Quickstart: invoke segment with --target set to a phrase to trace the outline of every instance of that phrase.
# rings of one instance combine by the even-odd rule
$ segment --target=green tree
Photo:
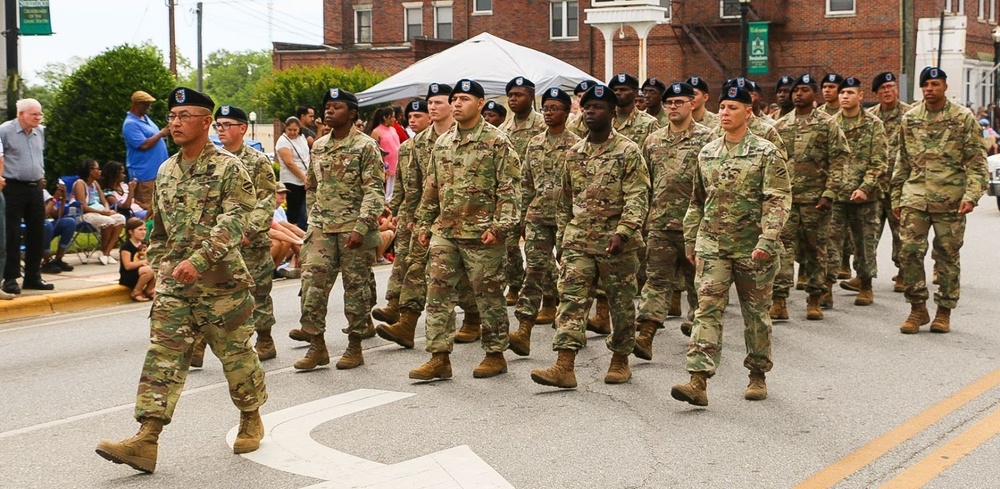
[[[311,105],[319,109],[322,105],[323,94],[330,88],[337,87],[356,93],[365,90],[386,78],[385,74],[369,71],[359,66],[351,69],[346,69],[325,65],[316,66],[297,66],[276,72],[258,81],[254,87],[254,103],[268,119],[260,118],[265,121],[274,118],[281,119],[293,115],[298,106]]]
[[[271,50],[231,52],[224,50],[218,50],[209,54],[203,65],[204,74],[203,83],[203,90],[214,99],[216,103],[237,106],[248,112],[260,110],[252,102],[253,88],[259,79],[269,76],[272,72]],[[182,85],[197,88],[197,71],[191,71],[182,78]]]
[[[152,106],[150,116],[162,125],[167,111],[165,99],[175,84],[174,78],[164,64],[162,53],[152,45],[121,45],[107,50],[86,62],[64,80],[51,108],[46,111],[46,146],[47,175],[50,181],[57,175],[76,174],[79,161],[90,158],[103,163],[114,160],[124,162],[125,146],[121,131],[121,125],[130,106],[130,95],[137,90],[146,91],[158,99]]]
[[[36,77],[40,82],[25,84],[23,95],[26,98],[33,98],[39,101],[44,110],[49,110],[53,105],[58,91],[64,80],[84,63],[86,59],[74,56],[66,62],[58,62],[48,63],[36,72]]]

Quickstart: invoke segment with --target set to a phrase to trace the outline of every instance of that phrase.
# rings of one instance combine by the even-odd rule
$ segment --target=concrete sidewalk
[[[75,253],[69,253],[63,258],[67,263],[75,267],[73,271],[56,274],[42,274],[42,279],[54,285],[55,289],[51,291],[25,290],[13,300],[0,300],[0,322],[61,312],[67,312],[127,303],[131,301],[129,288],[118,285],[119,264],[103,265],[93,256],[85,265]]]

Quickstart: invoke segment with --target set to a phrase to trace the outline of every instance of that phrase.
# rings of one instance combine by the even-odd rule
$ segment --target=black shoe
[[[3,291],[12,294],[21,294],[21,288],[18,284],[16,280],[12,279],[9,279],[4,281],[2,288]]]
[[[45,264],[40,267],[40,272],[47,274],[57,274],[62,272],[62,270],[54,260]]]
[[[58,266],[61,271],[69,272],[74,270],[74,267],[70,265],[61,259],[57,259],[52,261]]]
[[[23,284],[23,289],[40,290],[54,290],[54,285],[46,282],[39,278],[39,279],[32,281],[25,280]]]

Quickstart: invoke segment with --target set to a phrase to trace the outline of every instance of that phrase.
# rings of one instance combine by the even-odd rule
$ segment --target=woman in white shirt
[[[288,221],[303,229],[306,228],[305,186],[306,175],[310,162],[309,148],[306,137],[301,133],[301,122],[295,117],[289,117],[285,122],[285,131],[274,145],[280,166],[280,180],[288,190],[287,195]]]

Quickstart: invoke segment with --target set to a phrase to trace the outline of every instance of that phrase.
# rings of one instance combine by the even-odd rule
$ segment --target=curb
[[[71,312],[127,303],[131,302],[130,289],[124,286],[115,284],[65,292],[16,298],[8,301],[0,301],[0,320],[4,321],[16,319],[20,319],[56,313]]]

